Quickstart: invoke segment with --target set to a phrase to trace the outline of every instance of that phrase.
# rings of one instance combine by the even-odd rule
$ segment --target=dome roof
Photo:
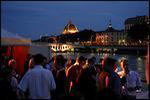
[[[78,31],[75,25],[71,23],[73,22],[69,21],[67,25],[65,26],[63,34],[70,34],[78,32]]]

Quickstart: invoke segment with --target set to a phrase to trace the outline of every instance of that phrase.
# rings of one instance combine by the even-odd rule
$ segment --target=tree
[[[86,29],[77,33],[77,37],[81,40],[79,41],[88,41],[95,40],[96,35],[95,31]]]

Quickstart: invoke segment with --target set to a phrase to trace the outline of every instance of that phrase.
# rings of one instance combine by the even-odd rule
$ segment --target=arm
[[[55,90],[56,89],[56,85],[52,72],[50,72],[50,85],[49,83],[50,87],[50,91]]]
[[[25,99],[25,94],[22,90],[18,88],[17,93],[18,100],[19,99]]]
[[[17,95],[19,95],[20,98],[25,98],[24,92],[25,93],[27,91],[28,87],[28,81],[29,77],[28,79],[29,76],[28,71],[23,77],[20,82],[18,86]]]

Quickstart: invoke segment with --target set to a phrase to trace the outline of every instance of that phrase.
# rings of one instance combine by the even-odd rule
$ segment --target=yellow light
[[[78,31],[74,30],[69,30],[70,33],[76,33]]]

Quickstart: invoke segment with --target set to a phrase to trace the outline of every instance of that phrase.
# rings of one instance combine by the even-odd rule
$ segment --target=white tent
[[[31,44],[31,40],[27,39],[24,38],[16,34],[14,34],[3,29],[1,31],[1,44],[2,46],[15,45],[15,46],[20,45],[30,45]]]

